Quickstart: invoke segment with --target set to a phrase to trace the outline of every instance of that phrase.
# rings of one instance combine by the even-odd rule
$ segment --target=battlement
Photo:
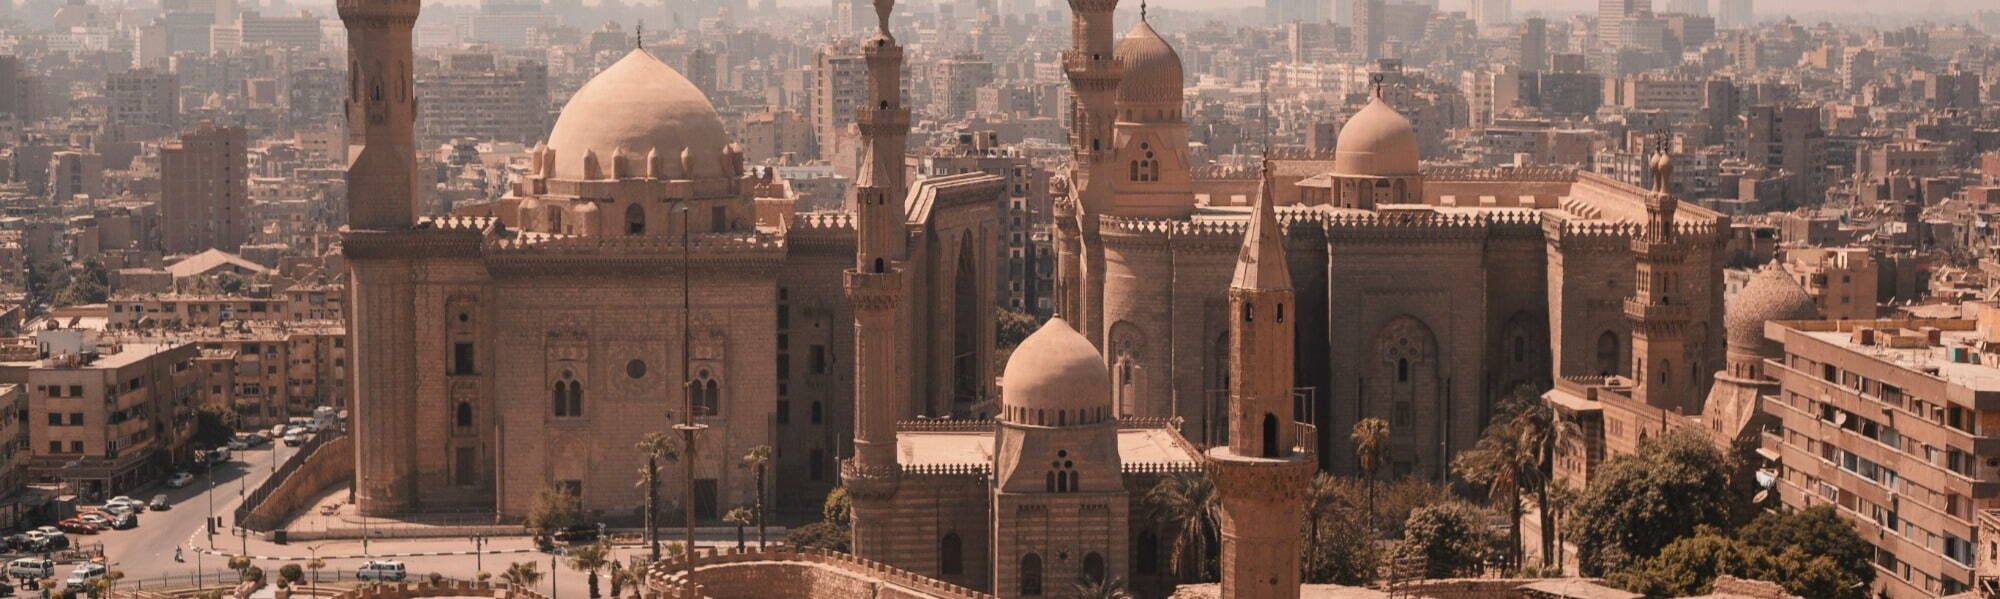
[[[435,584],[427,583],[415,584],[405,583],[369,585],[332,595],[332,599],[414,599],[437,598],[467,598],[482,597],[500,599],[546,599],[543,595],[525,587],[509,584],[497,584],[486,582],[445,581]]]
[[[486,243],[490,253],[569,255],[598,254],[624,256],[642,255],[677,256],[683,252],[683,245],[678,237],[670,236],[544,236],[525,233],[514,239],[495,239]],[[755,233],[708,233],[691,236],[684,252],[691,257],[711,257],[721,254],[742,254],[782,250],[785,242],[779,237]]]
[[[1204,166],[1191,169],[1190,175],[1193,180],[1254,180],[1259,178],[1259,172],[1255,169],[1236,167],[1214,166]]]
[[[1173,417],[1123,417],[1118,420],[1118,427],[1124,429],[1165,429],[1179,431],[1184,421],[1181,417],[1175,416]]]
[[[1518,182],[1567,183],[1576,181],[1576,169],[1564,167],[1536,167],[1491,169],[1463,167],[1444,167],[1423,170],[1423,176],[1427,182]]]
[[[896,423],[897,431],[902,432],[992,432],[999,422],[988,419],[923,419],[919,420],[901,420]]]
[[[852,231],[855,229],[854,216],[851,212],[830,212],[807,212],[794,214],[788,228],[790,232],[825,230]]]
[[[1608,221],[1596,221],[1571,221],[1560,223],[1559,232],[1564,238],[1586,238],[1627,239],[1638,235],[1643,228],[1635,223]]]
[[[847,579],[848,584],[861,586],[892,585],[908,593],[889,593],[881,596],[918,596],[933,599],[995,599],[991,595],[917,574],[876,561],[818,548],[795,548],[779,546],[760,548],[699,549],[693,553],[667,557],[653,564],[648,570],[646,599],[731,599],[740,595],[709,592],[708,587],[719,587],[731,581],[756,580],[784,574],[777,570],[814,568]]]
[[[1121,474],[1128,475],[1167,474],[1185,474],[1201,472],[1205,466],[1200,462],[1145,462],[1141,463],[1125,463],[1121,465]]]
[[[1540,225],[1540,216],[1532,210],[1493,211],[1470,214],[1441,212],[1424,210],[1394,210],[1369,213],[1345,213],[1329,215],[1322,221],[1327,229],[1397,228],[1412,229],[1481,229],[1499,226],[1523,226]]]
[[[337,13],[343,21],[387,19],[407,20],[412,25],[419,14],[421,7],[421,0],[336,0]]]
[[[982,477],[991,475],[991,470],[989,466],[982,464],[918,464],[902,466],[902,473],[906,476],[916,475],[927,476],[975,476]]]
[[[471,216],[448,216],[441,216],[423,217],[418,224],[418,228],[429,228],[443,230],[460,230],[487,231],[491,227],[499,223],[499,219],[495,217]]]

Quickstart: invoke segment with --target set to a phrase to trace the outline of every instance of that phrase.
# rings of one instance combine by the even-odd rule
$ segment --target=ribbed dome
[[[1002,375],[1002,403],[1006,408],[1032,410],[1085,410],[1110,406],[1110,372],[1093,345],[1061,318],[1053,318],[1022,342],[1012,353]],[[1047,419],[1052,425],[1056,417],[1051,413]]]
[[[719,116],[707,97],[686,78],[642,49],[636,49],[588,81],[567,101],[546,142],[554,157],[552,177],[560,179],[604,179],[612,176],[622,155],[627,177],[655,176],[659,178],[716,178],[724,175],[723,150],[730,143]],[[587,177],[586,154],[593,156],[598,168]],[[654,165],[647,165],[649,153],[654,156]]]
[[[1119,89],[1119,101],[1124,102],[1170,103],[1179,106],[1183,97],[1184,75],[1181,61],[1176,51],[1146,21],[1141,20],[1115,45],[1114,56],[1122,60],[1124,65],[1123,77]]]
[[[1815,302],[1805,289],[1780,267],[1772,265],[1759,270],[1726,308],[1725,325],[1729,347],[1742,351],[1761,352],[1771,344],[1764,336],[1764,323],[1775,320],[1804,320],[1820,318],[1820,312]]]
[[[1420,174],[1418,143],[1410,122],[1377,95],[1342,127],[1336,143],[1335,174],[1359,176],[1411,176]]]

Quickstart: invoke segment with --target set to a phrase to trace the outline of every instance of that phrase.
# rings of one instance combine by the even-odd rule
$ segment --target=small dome
[[[1420,174],[1418,143],[1411,124],[1407,119],[1376,95],[1369,104],[1354,115],[1342,128],[1337,138],[1334,175],[1390,177],[1394,176],[1412,176]]]
[[[1725,325],[1729,347],[1742,351],[1753,351],[1761,353],[1772,344],[1764,336],[1764,323],[1776,320],[1804,320],[1820,318],[1820,312],[1816,303],[1806,290],[1780,267],[1771,264],[1760,270],[1735,296],[1725,312]]]
[[[1111,389],[1109,371],[1093,345],[1061,318],[1053,318],[1022,342],[1012,353],[1002,375],[1002,404],[1008,409],[1072,411],[1109,407]],[[1051,411],[1047,417],[1048,424],[1054,424],[1056,416]]]
[[[612,175],[611,156],[646,156],[652,153],[669,158],[660,178],[715,178],[723,176],[722,150],[730,143],[719,116],[706,95],[682,75],[641,48],[634,50],[587,82],[568,100],[550,133],[546,146],[554,153],[550,177],[561,179],[593,179]],[[585,160],[592,154],[606,161],[595,173],[586,173]],[[638,169],[634,176],[644,176],[645,169]]]
[[[1121,103],[1143,102],[1148,103],[1170,103],[1179,107],[1183,98],[1184,76],[1182,63],[1175,49],[1158,34],[1146,21],[1142,20],[1115,44],[1114,56],[1122,60],[1124,67],[1118,98]]]

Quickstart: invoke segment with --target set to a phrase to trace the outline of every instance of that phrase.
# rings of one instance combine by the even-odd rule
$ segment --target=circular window
[[[647,366],[643,360],[633,359],[626,364],[626,371],[629,377],[636,379],[645,377]]]
[[[463,323],[469,321],[469,313],[464,312],[460,312],[457,316],[459,322]]]

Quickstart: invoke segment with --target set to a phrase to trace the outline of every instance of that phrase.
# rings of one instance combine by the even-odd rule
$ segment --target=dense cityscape
[[[1875,6],[1835,0],[702,0],[0,0],[0,593],[51,599],[703,599],[1199,599],[1988,599],[2000,597],[2000,7],[1950,0]]]

